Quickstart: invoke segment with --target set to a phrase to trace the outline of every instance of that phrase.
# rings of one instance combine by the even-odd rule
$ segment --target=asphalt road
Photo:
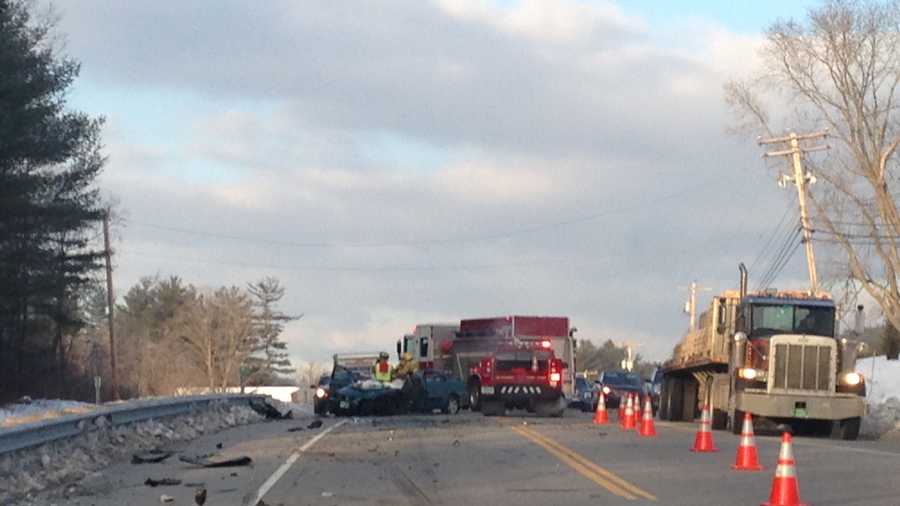
[[[184,455],[218,452],[224,456],[249,455],[254,461],[251,467],[216,469],[195,468],[173,458],[163,464],[137,465],[122,463],[79,485],[79,496],[55,501],[59,504],[130,505],[159,505],[161,494],[172,496],[177,504],[193,504],[194,489],[202,484],[208,491],[208,506],[256,504],[279,505],[338,505],[353,504],[416,505],[544,505],[567,504],[603,505],[648,504],[697,506],[757,505],[768,499],[779,446],[778,436],[757,435],[760,459],[766,470],[754,474],[731,471],[739,438],[727,432],[713,432],[719,453],[697,454],[690,452],[695,428],[692,424],[657,423],[658,437],[647,439],[620,430],[615,423],[600,427],[590,424],[590,415],[570,410],[563,419],[542,419],[527,415],[488,419],[477,413],[365,419],[326,419],[323,428],[287,433],[288,428],[306,425],[309,420],[269,422],[204,437],[178,450]],[[801,499],[815,506],[838,505],[900,505],[900,443],[869,441],[848,442],[797,436],[794,446]],[[185,485],[151,488],[143,484],[147,478],[180,478]]]

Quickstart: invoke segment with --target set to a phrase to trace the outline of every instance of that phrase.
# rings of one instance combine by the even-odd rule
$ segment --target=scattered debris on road
[[[207,491],[205,488],[201,488],[196,490],[194,495],[194,499],[195,503],[199,506],[203,506],[205,504],[207,496]]]
[[[305,430],[303,427],[299,426],[295,427],[293,427],[288,429],[287,432],[297,432]]]
[[[220,442],[216,444],[216,448],[218,449],[222,449],[223,447],[223,443]]]
[[[117,426],[94,426],[79,436],[65,439],[35,448],[0,455],[0,504],[18,503],[40,494],[44,503],[64,504],[66,501],[53,501],[65,496],[73,483],[77,483],[116,462],[130,462],[133,455],[164,447],[171,442],[190,441],[204,434],[211,434],[227,428],[262,421],[263,417],[245,405],[236,405],[225,403],[213,403],[208,408],[188,415],[176,416]]]
[[[310,423],[307,427],[309,429],[316,429],[322,427],[323,423],[322,419],[318,419],[311,422]]]
[[[247,456],[243,456],[221,460],[210,460],[205,456],[189,457],[180,455],[179,460],[186,463],[201,467],[208,468],[237,467],[249,466],[252,462],[252,459]]]
[[[284,415],[276,408],[267,401],[261,401],[253,399],[249,404],[252,409],[269,420],[280,420],[293,419],[293,415],[292,410],[288,410]]]
[[[181,484],[183,482],[181,480],[172,478],[162,478],[158,480],[151,478],[147,478],[144,484],[150,487],[167,486],[176,486]]]
[[[160,502],[163,503],[171,503],[175,501],[174,497],[172,497],[164,494],[160,496]]]
[[[153,449],[146,452],[133,453],[131,463],[134,464],[138,464],[159,463],[164,461],[173,455],[175,452],[164,451],[157,449]]]
[[[454,440],[452,444],[453,447],[459,447],[461,444],[459,440]]]

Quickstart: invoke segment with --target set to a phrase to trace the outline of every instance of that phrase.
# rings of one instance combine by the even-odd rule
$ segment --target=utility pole
[[[799,135],[793,132],[785,137],[770,139],[759,139],[759,145],[786,144],[788,149],[764,153],[763,157],[790,156],[793,169],[793,176],[782,174],[778,179],[779,186],[786,187],[788,183],[793,182],[797,189],[800,212],[800,217],[810,282],[810,292],[813,296],[818,293],[818,283],[812,237],[812,232],[807,203],[807,186],[815,183],[816,179],[812,173],[804,170],[802,163],[802,155],[805,153],[830,149],[828,145],[820,145],[808,147],[801,146],[800,141],[820,139],[827,137],[828,131]]]
[[[106,273],[107,299],[107,314],[110,349],[111,385],[113,393],[113,400],[120,400],[118,387],[114,330],[114,300],[111,259],[112,253],[110,243],[109,224],[110,212],[109,207],[104,214],[103,219],[104,250]]]
[[[689,331],[694,331],[697,327],[697,294],[698,290],[707,291],[711,289],[707,287],[702,287],[695,281],[690,283],[690,284],[687,288],[689,292],[689,298],[685,305],[684,311],[689,315]]]

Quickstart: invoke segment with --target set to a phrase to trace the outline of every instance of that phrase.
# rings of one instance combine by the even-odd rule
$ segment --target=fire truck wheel
[[[559,400],[555,400],[553,401],[542,401],[535,404],[536,415],[543,417],[562,417],[564,412],[563,403]]]
[[[455,415],[459,413],[460,409],[460,403],[459,398],[455,395],[451,395],[448,399],[446,406],[442,410],[443,414],[448,414]]]
[[[490,401],[482,399],[481,406],[482,413],[486,416],[503,416],[505,413],[505,405],[500,401]]]

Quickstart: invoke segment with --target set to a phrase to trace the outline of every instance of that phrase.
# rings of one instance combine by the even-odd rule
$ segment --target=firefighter
[[[386,352],[381,352],[377,361],[373,365],[372,370],[374,379],[383,383],[388,383],[392,380],[391,373],[391,368],[388,360],[390,355]]]
[[[393,374],[394,378],[405,379],[410,375],[414,373],[416,368],[416,365],[410,352],[406,352],[401,357],[400,362],[394,370]]]

